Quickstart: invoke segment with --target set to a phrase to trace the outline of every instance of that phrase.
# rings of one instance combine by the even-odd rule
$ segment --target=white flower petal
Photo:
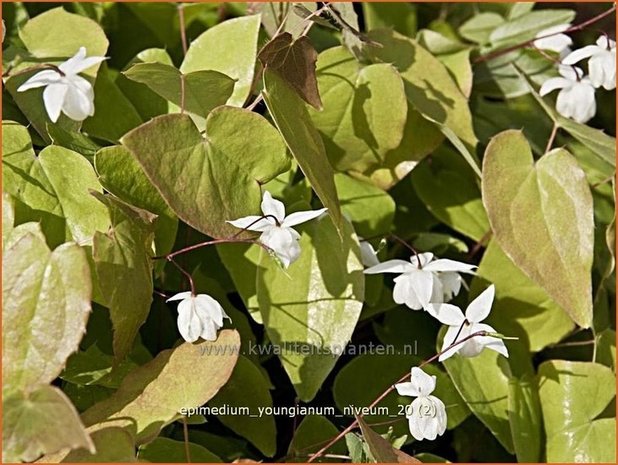
[[[418,387],[415,383],[411,382],[406,382],[402,383],[395,384],[395,388],[399,395],[404,396],[417,397],[422,394],[420,394]]]
[[[434,396],[427,396],[434,404],[436,409],[436,415],[438,422],[438,432],[437,430],[438,435],[442,435],[446,431],[447,423],[447,415],[445,406],[443,402],[438,398]]]
[[[439,272],[454,272],[473,273],[473,269],[477,266],[469,264],[448,259],[437,259],[428,264],[422,267],[425,270]]]
[[[508,358],[509,357],[508,350],[503,340],[498,338],[487,336],[479,336],[474,338],[482,346],[495,351]],[[489,333],[496,333],[497,331],[492,327],[486,324],[477,324],[473,326],[472,332],[485,331]]]
[[[73,86],[70,86],[65,96],[62,110],[68,117],[76,121],[82,121],[94,114],[94,104],[92,100],[78,88]]]
[[[417,367],[413,367],[411,370],[411,383],[415,384],[418,389],[419,396],[427,396],[434,391],[436,384],[436,376],[425,373],[421,368]]]
[[[540,96],[544,96],[550,93],[555,90],[564,88],[569,86],[573,83],[571,81],[563,77],[555,77],[551,78],[544,82],[539,91]]]
[[[361,240],[360,245],[361,261],[365,267],[370,267],[378,265],[380,263],[377,257],[377,253],[372,246],[368,241]]]
[[[178,293],[171,297],[166,300],[166,302],[181,300],[187,299],[191,297],[192,293],[190,291],[186,291],[184,292]]]
[[[461,288],[463,280],[459,274],[455,272],[448,272],[444,273],[440,273],[438,277],[442,285],[443,297],[443,301],[448,301],[458,294]]]
[[[181,301],[178,307],[178,316],[177,325],[180,333],[184,340],[188,342],[194,342],[199,338],[202,331],[202,323],[195,311],[193,304],[193,299],[186,299]]]
[[[46,86],[51,84],[58,83],[61,79],[61,75],[57,71],[53,70],[44,70],[37,73],[32,76],[20,86],[16,91],[21,92],[31,89]]]
[[[599,51],[599,47],[595,45],[589,45],[582,48],[575,50],[568,55],[562,60],[562,64],[567,65],[572,65],[584,59],[588,58],[592,56]]]
[[[283,267],[287,268],[300,256],[301,250],[298,241],[300,236],[293,228],[279,227],[273,227],[262,233],[259,240],[273,251],[282,263]]]
[[[52,122],[57,122],[69,91],[69,87],[67,85],[60,83],[47,85],[43,92],[43,98],[46,111],[49,117]]]
[[[271,215],[275,217],[280,223],[284,221],[285,215],[285,206],[281,201],[274,199],[268,191],[264,191],[262,200],[261,205],[261,209],[264,215]]]
[[[465,314],[468,321],[472,323],[477,323],[484,320],[489,315],[495,296],[495,286],[492,284],[472,301],[468,306]]]
[[[244,217],[234,220],[230,220],[226,221],[228,223],[240,229],[244,229],[252,231],[263,232],[267,229],[275,226],[275,222],[271,217],[263,218],[262,216],[253,215]]]
[[[410,284],[414,290],[416,295],[420,302],[422,307],[426,308],[429,304],[432,298],[434,281],[434,275],[430,272],[422,270],[415,270],[409,273],[410,279]],[[442,292],[440,287],[439,293],[442,298]]]
[[[428,305],[426,309],[428,313],[442,323],[446,325],[459,327],[463,324],[465,317],[461,309],[455,305],[449,304],[432,304]]]
[[[221,305],[212,297],[206,294],[200,294],[195,297],[195,305],[196,311],[203,322],[207,318],[215,322],[218,327],[223,327],[223,319],[224,311]]]
[[[327,208],[323,208],[318,210],[302,211],[292,213],[286,217],[283,221],[283,226],[290,227],[298,225],[311,220],[318,217],[328,210]]]
[[[443,340],[443,344],[441,350],[441,354],[439,357],[439,361],[441,362],[449,358],[455,354],[459,352],[466,343],[459,344],[448,349],[452,345],[456,342],[455,338],[457,337],[457,341],[459,341],[466,337],[469,333],[467,331],[467,327],[461,328],[457,326],[449,326]]]
[[[68,75],[72,74],[75,75],[86,70],[107,59],[106,57],[100,57],[96,56],[86,57],[86,49],[81,46],[77,53],[59,66],[59,67],[64,73]]]
[[[381,263],[377,265],[364,270],[364,273],[368,274],[391,273],[397,273],[401,274],[416,270],[416,266],[406,261],[397,259],[393,259]]]
[[[415,291],[413,284],[413,279],[409,273],[406,273],[394,278],[393,299],[396,303],[405,305],[414,310],[419,310],[423,308],[422,304]]]
[[[434,255],[430,252],[424,252],[426,253],[421,253],[417,255],[413,255],[410,257],[410,261],[415,268],[419,268],[418,264],[420,260],[420,262],[421,268],[425,268],[433,259]]]
[[[217,326],[215,322],[211,320],[202,321],[202,330],[200,334],[203,340],[210,341],[215,341],[217,338],[217,329],[221,326]]]

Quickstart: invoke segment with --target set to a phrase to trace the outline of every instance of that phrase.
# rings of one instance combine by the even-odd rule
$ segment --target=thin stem
[[[254,239],[238,239],[238,236],[263,219],[270,218],[274,219],[277,226],[280,226],[280,221],[273,215],[263,215],[241,230],[232,236],[227,238],[217,239],[206,241],[183,248],[165,255],[152,257],[153,260],[164,259],[171,261],[176,256],[191,251],[204,247],[218,244],[231,243],[250,243],[259,245],[269,252],[273,251],[269,247]]]
[[[180,3],[177,7],[179,19],[179,24],[183,54],[186,55],[188,48],[185,26],[184,5]]]
[[[417,260],[417,267],[422,270],[422,266],[420,258],[418,253],[417,250],[400,237],[394,234],[389,234],[388,237],[392,239],[393,239],[413,252]]]
[[[55,71],[63,77],[67,75],[57,66],[53,64],[45,63],[47,64],[40,64],[31,66],[23,69],[19,71],[14,74],[10,74],[10,70],[3,74],[3,77],[12,77],[17,76],[41,69],[51,69]]]
[[[188,425],[186,417],[182,417],[183,428],[184,444],[185,452],[187,463],[191,463],[191,457],[189,443],[189,438]]]
[[[172,263],[188,280],[190,285],[192,295],[195,296],[196,294],[194,283],[191,274],[189,273],[185,270],[171,257],[167,257],[168,261]]]
[[[356,419],[347,427],[339,433],[317,452],[309,457],[308,463],[310,463],[321,456],[334,444],[343,438],[348,433],[354,429],[358,424],[358,419]],[[417,366],[421,368],[437,359],[443,354],[449,350],[477,336],[485,336],[489,333],[485,331],[479,331],[465,337],[459,341],[455,342],[448,347],[422,362]],[[395,384],[401,383],[405,381],[410,377],[411,373],[406,373],[405,375],[387,389],[370,404],[367,408],[370,410],[377,405],[395,389]],[[362,418],[363,414],[358,417]]]
[[[558,124],[554,121],[551,133],[548,141],[544,153],[548,153],[551,149],[552,147],[557,134],[558,128]]]
[[[478,57],[472,63],[476,64],[494,59],[511,52],[528,46],[532,44],[537,40],[554,36],[558,34],[564,34],[579,31],[590,25],[595,23],[615,12],[616,6],[614,5],[608,10],[596,16],[577,25],[571,27],[563,31],[544,35],[525,41],[503,49],[500,49]]]

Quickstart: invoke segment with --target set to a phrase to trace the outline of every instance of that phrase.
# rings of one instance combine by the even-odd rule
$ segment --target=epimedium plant
[[[609,4],[581,19],[574,10],[524,4],[309,3],[200,3],[4,4],[2,143],[3,179],[3,461],[208,462],[246,460],[387,462],[482,461],[611,461],[615,456],[615,307],[615,199],[615,42],[601,28],[616,10]],[[368,345],[394,351],[360,351]]]

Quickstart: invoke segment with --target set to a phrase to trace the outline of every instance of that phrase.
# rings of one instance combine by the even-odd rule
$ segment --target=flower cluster
[[[595,45],[589,45],[573,51],[570,50],[571,38],[562,32],[567,31],[571,25],[564,24],[541,31],[534,42],[534,46],[539,49],[552,51],[558,53],[561,59],[558,69],[560,76],[549,79],[541,86],[540,95],[544,96],[560,88],[556,102],[556,108],[559,113],[580,123],[585,123],[595,116],[596,110],[595,90],[602,87],[608,91],[616,88],[616,43],[604,35],[599,37]],[[588,58],[588,77],[581,68],[574,65]]]

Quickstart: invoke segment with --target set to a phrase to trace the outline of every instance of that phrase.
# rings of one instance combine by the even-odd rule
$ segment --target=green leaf
[[[349,341],[360,315],[364,294],[364,282],[359,246],[349,223],[344,223],[342,240],[330,217],[310,222],[300,228],[302,235],[300,239],[301,256],[286,270],[281,269],[276,262],[264,253],[262,262],[257,275],[257,292],[260,311],[268,337],[279,353],[283,365],[300,399],[306,401],[313,399]]]
[[[14,200],[7,192],[2,192],[2,241],[4,251],[7,247],[6,242],[12,231],[14,227]]]
[[[336,173],[335,182],[343,213],[352,223],[359,236],[364,237],[371,237],[389,233],[391,229],[395,212],[395,202],[389,194],[369,183],[354,178],[342,173]]]
[[[250,95],[253,81],[257,54],[257,44],[260,25],[260,15],[253,15],[227,20],[209,29],[193,41],[191,43],[180,69],[184,75],[195,71],[210,70],[220,72],[230,77],[236,81],[233,93],[227,103],[233,106],[242,106]]]
[[[259,408],[271,408],[273,403],[269,390],[270,384],[258,367],[245,357],[240,356],[229,380],[209,403],[210,407],[232,408],[237,407],[248,407],[253,415],[257,415]],[[276,428],[273,416],[260,416],[252,417],[229,415],[218,415],[219,420],[235,432],[251,441],[265,456],[272,457],[276,451]],[[251,395],[247,396],[247,388],[250,387]]]
[[[323,137],[327,155],[335,168],[341,171],[350,170],[364,172],[373,167],[382,165],[387,153],[399,146],[403,136],[407,115],[407,103],[402,80],[395,68],[388,64],[360,65],[344,47],[333,47],[319,54],[317,65],[317,74],[319,89],[323,99],[323,108],[320,112],[310,109],[310,114],[315,125]]]
[[[367,406],[383,392],[385,388],[395,383],[414,366],[418,365],[421,360],[417,355],[409,355],[412,344],[394,353],[381,354],[361,354],[343,367],[338,373],[333,386],[333,393],[336,405],[343,412],[345,407],[352,406],[361,408]],[[428,365],[423,368],[428,374],[437,376],[436,389],[433,394],[445,403],[447,414],[447,425],[449,429],[455,428],[470,414],[469,410],[446,373],[435,365]],[[388,432],[388,427],[392,427],[394,434],[398,436],[409,434],[408,425],[405,420],[403,408],[412,401],[409,397],[399,396],[394,390],[378,405],[386,408],[389,413],[381,412],[371,415],[365,415],[366,420],[372,423],[382,423],[397,418],[402,418],[399,422],[386,426],[377,426],[376,430],[380,433]],[[371,383],[366,382],[368,373],[379,382]],[[386,349],[394,347],[387,345]]]
[[[554,150],[542,157],[535,165],[529,145],[521,132],[509,130],[495,136],[488,145],[483,163],[483,200],[498,244],[515,264],[545,290],[570,316],[579,326],[590,327],[592,320],[591,269],[593,258],[593,241],[594,233],[592,197],[584,173],[570,154],[562,149]]]
[[[412,37],[416,34],[417,24],[417,5],[410,3],[383,3],[363,2],[362,5],[366,28],[369,31],[381,28],[391,28],[401,34]]]
[[[373,62],[391,63],[400,73],[404,81],[406,95],[411,104],[426,118],[448,128],[464,142],[468,149],[473,150],[477,143],[472,124],[472,119],[467,100],[464,96],[444,65],[435,57],[413,40],[388,30],[371,31],[369,37],[381,44],[382,48],[372,47]]]
[[[518,461],[532,463],[541,461],[543,456],[543,447],[544,433],[543,429],[541,407],[536,379],[525,378],[511,378],[509,385],[508,405],[510,426],[513,436],[513,442]]]
[[[186,454],[185,445],[183,441],[178,441],[163,437],[159,437],[139,448],[139,457],[140,461],[155,463],[184,463],[188,461]],[[201,445],[189,442],[189,452],[191,461],[195,463],[219,463],[223,461],[220,458]]]
[[[106,230],[109,224],[109,218],[104,207],[88,194],[90,190],[103,192],[90,163],[79,154],[58,146],[47,146],[35,157],[26,128],[12,122],[4,122],[3,127],[3,188],[21,202],[20,208],[14,212],[16,224],[32,221],[40,222],[48,241],[52,247],[67,241],[73,240],[81,244],[89,244],[95,231]]]
[[[420,461],[397,449],[386,439],[371,429],[363,419],[362,417],[358,416],[356,418],[358,422],[365,440],[374,459],[378,463],[420,463]]]
[[[175,67],[161,63],[137,63],[123,74],[131,80],[145,84],[159,95],[180,107],[183,103],[183,84],[184,86],[184,108],[188,111],[203,117],[207,116],[210,111],[216,107],[224,104],[230,97],[234,89],[235,81],[224,74],[217,71],[207,70],[199,71],[183,74]]]
[[[163,255],[169,253],[174,245],[178,224],[178,220],[176,216],[147,177],[138,162],[124,146],[113,146],[104,148],[96,153],[95,162],[95,167],[99,176],[99,181],[106,190],[125,202],[142,209],[158,215],[154,221],[155,241],[155,247],[156,255]]]
[[[308,457],[317,452],[325,442],[335,437],[340,432],[331,422],[324,417],[319,415],[306,415],[298,426],[289,445],[286,461],[293,462],[306,462]],[[345,444],[340,440],[334,444],[329,449],[329,454],[346,454],[346,449]],[[339,462],[341,459],[336,459],[321,457],[314,460],[319,463],[330,462]]]
[[[261,197],[260,185],[289,169],[289,162],[283,142],[278,132],[261,116],[250,111],[231,107],[220,107],[210,113],[206,121],[206,136],[202,136],[189,116],[180,114],[160,116],[134,130],[123,138],[123,143],[135,156],[146,174],[178,217],[194,228],[213,237],[226,237],[240,231],[225,222],[259,212]]]
[[[494,29],[490,36],[490,40],[493,46],[504,46],[513,43],[520,43],[532,39],[541,31],[557,25],[570,23],[575,17],[575,12],[571,10],[543,9],[544,10],[531,11],[508,21]]]
[[[304,103],[292,88],[282,79],[278,75],[266,70],[264,74],[264,98],[270,114],[294,157],[316,193],[326,208],[338,230],[342,231],[342,218],[334,180],[333,170],[327,158],[322,140],[311,120],[307,109]]]
[[[303,31],[307,25],[305,18],[312,12],[316,10],[316,2],[301,2],[292,4],[291,2],[270,2],[266,3],[260,2],[251,2],[249,6],[252,13],[260,13],[262,25],[270,38],[279,32],[287,32],[291,33],[293,37],[298,37]],[[281,30],[279,28],[282,21],[286,21]]]
[[[69,13],[60,6],[38,15],[29,21],[20,29],[19,36],[30,55],[11,71],[15,73],[30,66],[44,63],[59,64],[75,54],[81,46],[85,47],[87,51],[87,56],[105,56],[108,45],[108,41],[101,27],[95,22],[80,15]],[[23,92],[17,92],[18,87],[37,71],[8,78],[6,84],[7,88],[22,112],[26,115],[37,131],[47,141],[50,141],[46,131],[46,124],[51,122],[45,110],[42,95],[43,89],[31,90]],[[57,124],[75,129],[79,124],[62,116]],[[84,75],[92,82],[97,74],[100,65],[95,65]]]
[[[417,194],[432,214],[441,221],[455,230],[476,241],[480,241],[486,236],[490,229],[480,191],[473,174],[467,167],[465,162],[451,149],[441,147],[429,158],[419,164],[412,173],[411,182]]]
[[[485,252],[476,274],[479,277],[474,279],[471,286],[471,294],[478,295],[486,286],[483,279],[496,285],[496,295],[492,311],[486,322],[503,334],[519,337],[519,342],[529,350],[535,352],[539,351],[551,344],[557,343],[573,330],[574,325],[571,319],[556,302],[550,298],[546,292],[520,270],[505,254],[495,240],[491,240]]]
[[[80,351],[72,355],[67,361],[64,369],[60,376],[65,381],[83,386],[96,385],[112,388],[117,388],[124,377],[128,372],[137,367],[136,363],[128,359],[124,360],[119,364],[115,366],[113,356],[104,353],[96,344],[93,344],[84,351]]]
[[[84,156],[92,163],[94,155],[101,147],[90,138],[82,133],[65,129],[59,125],[49,124],[48,122],[47,126],[47,130],[53,144],[63,147],[78,153]]]
[[[113,71],[104,63],[100,69],[94,84],[94,100],[95,112],[93,116],[85,120],[82,126],[83,130],[91,136],[115,143],[119,141],[122,136],[142,123],[142,118],[129,99],[122,92],[116,83],[117,72]]]
[[[135,370],[125,377],[120,387],[111,397],[98,403],[83,413],[82,418],[91,431],[110,426],[123,427],[135,435],[137,445],[149,442],[160,433],[161,428],[177,419],[182,409],[187,409],[202,405],[212,398],[227,381],[231,375],[238,356],[237,349],[241,341],[236,331],[224,330],[219,333],[217,341],[194,344],[184,343],[176,348],[162,351],[151,361]],[[179,380],[182,380],[182,389],[178,389]]]
[[[2,433],[3,451],[2,458],[4,463],[17,462],[32,462],[43,454],[56,452],[65,448],[75,449],[83,447],[94,453],[94,445],[81,422],[77,412],[69,400],[61,390],[53,386],[41,386],[33,390],[20,392],[3,396],[3,429]]]
[[[263,324],[262,317],[259,311],[259,304],[257,298],[256,277],[261,255],[263,250],[259,245],[255,244],[250,245],[244,244],[223,244],[217,246],[217,251],[232,279],[235,287],[250,315],[256,323]]]
[[[551,119],[561,128],[572,136],[600,158],[601,163],[609,165],[611,171],[615,172],[616,164],[616,139],[600,130],[596,129],[584,124],[578,123],[557,113],[557,111],[546,103],[533,88],[532,94]]]
[[[508,404],[510,371],[508,359],[491,350],[484,349],[479,356],[472,358],[467,358],[457,354],[444,361],[444,365],[455,386],[471,411],[490,431],[508,452],[513,453],[514,449],[511,428],[509,422],[509,408]]]
[[[50,251],[40,230],[27,232],[4,252],[2,284],[3,298],[3,392],[33,388],[50,383],[59,375],[69,355],[76,351],[85,329],[88,316],[91,309],[90,300],[91,296],[90,273],[84,250],[72,242]]]
[[[153,283],[152,278],[152,263],[150,252],[153,238],[152,215],[142,210],[138,210],[112,197],[97,193],[95,197],[104,204],[109,211],[112,225],[106,233],[96,232],[93,241],[93,256],[96,274],[104,305],[109,308],[114,331],[113,347],[116,360],[122,360],[132,349],[135,336],[148,315],[152,298]]]
[[[62,459],[62,463],[99,463],[104,462],[109,463],[136,462],[134,439],[128,432],[120,428],[115,427],[111,427],[95,431],[90,435],[96,451],[94,454],[84,448],[72,451]]]
[[[602,364],[609,367],[614,371],[616,370],[616,331],[609,329],[605,329],[597,335],[597,361]]]
[[[597,418],[615,397],[615,375],[610,369],[602,365],[592,363],[551,360],[541,364],[539,368],[539,394],[543,411],[543,420],[547,436],[546,451],[546,461],[551,462],[612,462],[616,454],[615,418]]]
[[[484,12],[475,15],[460,26],[458,32],[464,38],[468,40],[482,45],[488,43],[491,33],[500,25],[505,22],[504,18],[499,14],[491,12]]]
[[[316,78],[316,67],[317,53],[311,44],[310,40],[305,36],[294,39],[290,33],[284,32],[271,39],[262,49],[258,56],[265,68],[276,74],[298,93],[303,100],[318,110],[322,109],[322,104]]]

